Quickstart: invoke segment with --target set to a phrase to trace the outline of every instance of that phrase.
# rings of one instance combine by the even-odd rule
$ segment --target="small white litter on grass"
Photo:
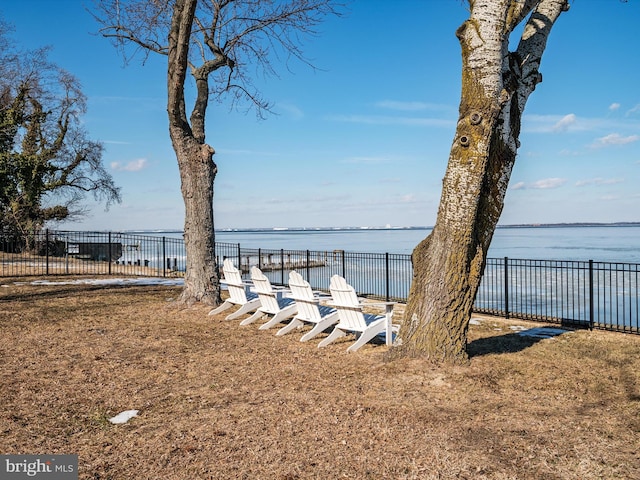
[[[567,333],[573,333],[569,330],[549,327],[539,327],[520,331],[519,330],[518,335],[523,336],[543,339],[547,339],[551,338]]]
[[[479,319],[475,318],[471,318],[470,322],[470,325],[481,325],[481,323]]]
[[[115,424],[123,424],[127,422],[132,418],[138,416],[138,410],[128,410],[124,411],[113,417],[108,419],[110,423]]]
[[[526,330],[526,327],[519,325],[513,325],[509,327],[512,330],[517,331],[521,331]]]

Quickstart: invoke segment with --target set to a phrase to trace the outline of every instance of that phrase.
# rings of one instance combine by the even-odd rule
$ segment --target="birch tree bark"
[[[462,87],[457,126],[445,175],[436,223],[431,234],[414,249],[412,256],[414,275],[399,339],[389,354],[390,358],[421,356],[437,362],[463,363],[468,361],[466,350],[468,328],[473,304],[481,279],[489,246],[504,205],[504,199],[519,144],[521,118],[528,98],[542,78],[539,72],[540,63],[551,29],[560,15],[569,8],[568,0],[470,0],[470,16],[456,31],[462,49]],[[516,51],[509,52],[509,41],[514,28],[524,20],[526,23]]]

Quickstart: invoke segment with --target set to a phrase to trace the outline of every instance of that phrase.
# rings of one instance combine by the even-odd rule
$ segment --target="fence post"
[[[385,281],[386,301],[389,302],[390,300],[390,285],[389,264],[389,254],[387,251],[385,254]]]
[[[509,282],[508,269],[508,257],[504,257],[504,300],[505,318],[509,320],[509,287],[508,280]]]
[[[239,242],[237,245],[237,266],[240,272],[241,277],[242,275],[241,256],[241,247]]]
[[[310,251],[308,250],[306,250],[306,271],[307,281],[310,281]]]
[[[258,251],[258,268],[261,269],[262,269],[262,263],[261,248],[259,248]]]
[[[46,275],[49,275],[49,229],[45,229],[45,245],[46,265]]]
[[[341,250],[342,264],[342,277],[345,278],[346,278],[346,268],[345,255],[345,251],[343,250]]]
[[[284,249],[281,249],[280,252],[281,255],[280,260],[280,264],[281,280],[281,284],[284,285]]]
[[[108,260],[107,258],[108,264],[108,274],[111,275],[112,273],[111,261],[112,255],[112,244],[111,246],[112,240],[112,235],[110,231],[108,233]]]
[[[166,270],[167,266],[166,265],[166,237],[162,236],[162,255],[163,273],[163,277],[166,277]]]
[[[589,319],[589,329],[593,331],[594,325],[594,295],[593,272],[593,260],[589,260]]]

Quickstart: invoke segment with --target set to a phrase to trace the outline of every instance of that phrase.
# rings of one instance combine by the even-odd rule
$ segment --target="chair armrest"
[[[285,286],[275,286],[271,285],[273,286],[271,287],[273,291],[283,291],[281,292],[291,291],[291,289]]]
[[[328,306],[346,309],[352,310],[356,310],[361,311],[363,305],[359,303],[359,304],[356,305],[350,304],[349,305],[337,303],[332,301],[329,301],[324,303]]]
[[[320,300],[316,297],[312,298],[305,298],[293,296],[289,296],[288,298],[290,298],[297,302],[308,303],[313,303],[318,304]]]
[[[398,302],[370,302],[366,301],[368,302],[362,302],[360,303],[364,306],[392,306],[396,304]]]
[[[327,300],[331,300],[332,298],[333,297],[329,294],[321,291],[314,291],[313,294],[316,299],[325,301]]]

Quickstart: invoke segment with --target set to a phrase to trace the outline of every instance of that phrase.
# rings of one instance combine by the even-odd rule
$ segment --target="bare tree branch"
[[[188,60],[192,76],[198,82],[215,73],[215,78],[207,78],[210,96],[221,101],[227,93],[232,93],[232,103],[237,107],[244,99],[261,117],[266,105],[251,81],[248,70],[254,66],[269,76],[276,75],[272,61],[283,54],[312,67],[312,63],[305,57],[301,48],[302,36],[312,36],[318,33],[317,28],[326,15],[341,15],[342,4],[335,0],[197,0],[189,40],[190,50]],[[96,12],[94,16],[102,26],[98,33],[113,40],[126,61],[142,49],[144,59],[151,52],[170,55],[168,41],[171,22],[169,16],[178,0],[96,0]],[[204,117],[204,112],[192,112],[191,117]],[[244,92],[239,98],[227,89]],[[202,108],[205,102],[199,101],[196,108]],[[221,75],[216,75],[222,70],[227,70]],[[133,51],[126,46],[134,47]]]

